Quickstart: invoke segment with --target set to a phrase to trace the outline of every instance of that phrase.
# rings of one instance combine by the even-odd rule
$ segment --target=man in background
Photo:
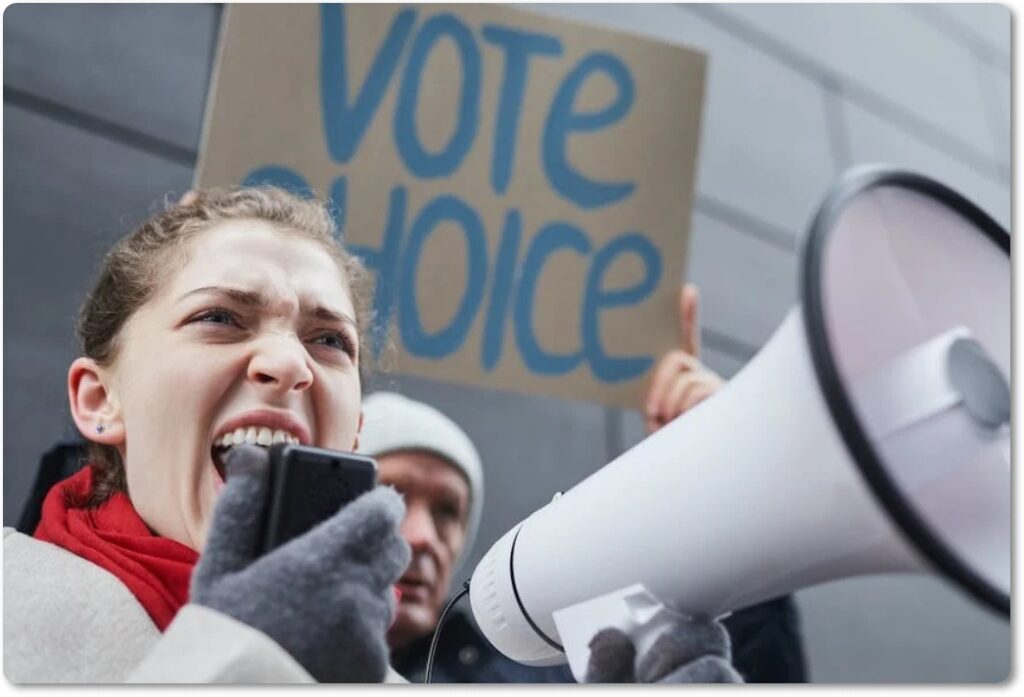
[[[406,515],[399,530],[412,550],[412,561],[398,584],[401,596],[396,617],[388,633],[392,666],[413,683],[424,680],[429,645],[449,591],[453,575],[478,530],[484,498],[483,471],[478,452],[466,434],[453,421],[433,407],[390,392],[377,392],[367,397],[363,404],[364,422],[360,437],[360,452],[377,458],[380,484],[393,485],[406,501]],[[502,683],[509,682],[563,682],[573,680],[567,667],[531,668],[515,663],[493,650],[464,611],[453,612],[444,625],[432,674],[432,682]]]

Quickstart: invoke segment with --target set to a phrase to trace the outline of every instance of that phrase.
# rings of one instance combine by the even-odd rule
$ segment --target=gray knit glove
[[[696,620],[689,622],[675,624],[657,638],[649,650],[637,661],[636,650],[629,636],[617,628],[606,628],[596,634],[590,644],[591,653],[585,678],[586,683],[742,683],[743,679],[731,665],[731,648],[729,636],[723,625],[715,620]]]
[[[410,549],[397,531],[405,512],[403,501],[393,489],[381,487],[362,495],[319,526],[260,557],[255,557],[268,485],[269,453],[258,446],[236,446],[227,456],[227,483],[216,504],[207,544],[191,579],[191,602],[217,610],[269,635],[319,682],[381,682],[386,675],[389,651],[384,638],[396,604],[392,588],[410,561]]]

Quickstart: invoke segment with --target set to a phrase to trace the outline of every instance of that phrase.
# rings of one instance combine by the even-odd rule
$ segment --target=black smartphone
[[[269,493],[265,511],[261,555],[266,553],[311,529],[337,512],[345,505],[376,486],[377,464],[372,458],[357,454],[308,446],[282,443],[271,446]]]

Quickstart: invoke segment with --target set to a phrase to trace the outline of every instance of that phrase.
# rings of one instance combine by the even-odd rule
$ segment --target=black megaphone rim
[[[1010,614],[1010,596],[994,586],[971,568],[941,538],[921,515],[910,505],[886,470],[854,410],[852,401],[835,363],[826,329],[821,280],[824,253],[838,218],[853,199],[869,190],[881,187],[903,188],[935,199],[963,217],[1009,257],[1011,244],[1009,234],[987,214],[957,192],[927,177],[908,171],[881,166],[868,166],[853,169],[844,174],[831,189],[820,206],[802,243],[800,267],[800,287],[806,336],[815,372],[832,417],[846,446],[874,495],[912,545],[935,567],[985,605],[1008,618]]]

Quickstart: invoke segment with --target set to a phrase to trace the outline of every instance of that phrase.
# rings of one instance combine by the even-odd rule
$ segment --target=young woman
[[[4,669],[13,682],[218,681],[380,681],[388,670],[385,632],[394,608],[393,586],[408,562],[408,548],[396,530],[405,509],[395,491],[381,487],[348,506],[326,524],[263,557],[252,558],[267,470],[265,446],[281,440],[354,451],[360,424],[362,332],[366,315],[362,268],[336,242],[333,221],[325,206],[269,187],[201,192],[157,215],[122,240],[105,257],[96,286],[82,307],[77,328],[84,354],[69,367],[68,391],[73,421],[92,445],[89,465],[51,490],[44,503],[42,520],[34,537],[4,531]]]
[[[80,432],[93,444],[88,466],[53,488],[44,502],[41,522],[33,537],[4,530],[4,672],[11,682],[217,682],[378,681],[391,676],[385,634],[396,607],[392,587],[410,562],[409,547],[398,532],[405,508],[393,489],[381,487],[360,497],[322,525],[259,558],[253,554],[267,487],[268,457],[263,447],[284,440],[343,450],[356,450],[361,422],[361,338],[366,316],[361,266],[335,243],[333,220],[324,205],[268,188],[201,192],[155,216],[115,246],[104,260],[96,286],[82,307],[78,329],[84,355],[73,362],[67,375],[71,414]],[[588,679],[595,681],[735,681],[725,629],[707,623],[681,627],[661,640],[633,667],[634,649],[628,637],[610,628],[595,637]]]

